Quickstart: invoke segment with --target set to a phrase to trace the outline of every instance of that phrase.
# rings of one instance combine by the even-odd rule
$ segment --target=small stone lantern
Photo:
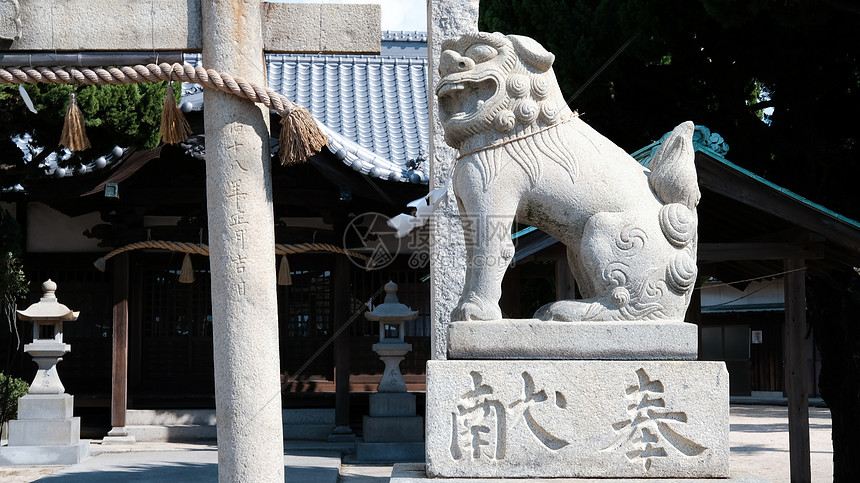
[[[33,342],[25,345],[24,349],[33,359],[39,367],[33,382],[30,387],[29,394],[63,394],[65,389],[59,378],[56,367],[57,363],[62,360],[62,356],[71,351],[71,346],[63,342],[63,323],[77,320],[80,312],[75,312],[59,302],[55,294],[58,285],[50,279],[42,284],[43,295],[39,302],[32,305],[25,310],[16,312],[22,321],[33,321]]]
[[[19,398],[17,419],[9,422],[9,434],[8,445],[0,448],[0,465],[61,465],[78,463],[89,456],[89,441],[80,441],[80,417],[73,417],[73,396],[66,393],[57,373],[57,364],[66,353],[70,351],[71,346],[63,342],[63,322],[76,321],[80,312],[75,312],[59,302],[56,296],[57,284],[49,279],[42,284],[43,295],[39,302],[17,313],[20,320],[33,322],[33,342],[24,346],[25,352],[29,353],[38,366],[36,375],[27,395]]]
[[[404,341],[403,322],[417,318],[418,312],[399,302],[396,294],[398,286],[390,281],[384,288],[386,293],[384,303],[364,315],[369,320],[379,322],[380,339],[372,347],[385,364],[385,370],[376,392],[369,396],[369,403],[370,414],[363,417],[363,438],[356,440],[356,458],[360,461],[424,461],[424,426],[422,417],[416,415],[416,396],[407,392],[407,387],[400,371],[399,364],[413,347]]]
[[[394,282],[389,282],[384,287],[386,294],[384,303],[364,315],[369,320],[379,322],[379,343],[373,345],[372,349],[378,354],[385,365],[384,373],[377,389],[378,392],[406,392],[407,388],[402,376],[399,366],[404,357],[412,348],[411,344],[405,343],[403,325],[404,321],[416,319],[418,312],[399,302],[396,294],[398,287]]]

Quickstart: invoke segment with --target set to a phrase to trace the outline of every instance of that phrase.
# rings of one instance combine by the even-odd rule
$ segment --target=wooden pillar
[[[785,374],[788,409],[790,448],[790,473],[792,483],[811,482],[808,401],[808,393],[806,385],[805,344],[806,324],[805,274],[805,260],[798,258],[790,258],[784,260],[784,268],[786,272],[784,292],[785,300]]]
[[[500,301],[500,307],[505,318],[521,318],[520,276],[521,268],[520,266],[509,267],[503,278],[502,285],[502,298]]]
[[[350,427],[350,351],[351,338],[348,328],[336,337],[334,344],[335,380],[336,391],[335,398],[335,428],[330,439],[337,440],[354,437]],[[333,275],[333,311],[334,328],[337,332],[345,325],[350,314],[350,274],[351,264],[346,255],[335,255]]]
[[[556,300],[567,300],[576,298],[575,291],[575,281],[566,255],[556,258],[555,268],[556,290]]]
[[[697,286],[693,291],[687,311],[684,318],[684,322],[693,323],[700,326],[702,318],[701,293],[700,286]]]
[[[113,270],[113,339],[112,362],[111,429],[108,434],[107,441],[124,442],[134,441],[134,437],[128,438],[126,427],[128,364],[128,331],[129,313],[128,309],[129,283],[129,253],[123,253],[113,258],[112,262]]]

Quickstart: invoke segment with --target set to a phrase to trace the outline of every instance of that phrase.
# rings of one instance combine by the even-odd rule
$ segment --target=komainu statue
[[[500,319],[501,280],[515,252],[510,234],[514,220],[537,227],[566,244],[569,263],[583,299],[557,301],[540,308],[534,317],[545,320],[574,321],[640,320],[649,319],[683,320],[696,279],[697,207],[700,198],[692,144],[693,122],[686,122],[673,129],[647,168],[642,167],[628,154],[582,121],[566,105],[552,69],[555,56],[529,37],[480,32],[445,41],[439,64],[441,79],[436,90],[446,142],[460,152],[452,180],[465,231],[468,260],[464,292],[452,316],[452,321]]]

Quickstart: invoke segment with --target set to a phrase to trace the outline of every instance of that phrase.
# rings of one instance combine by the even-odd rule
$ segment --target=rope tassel
[[[292,285],[291,272],[287,255],[283,255],[281,261],[279,268],[278,275],[277,284],[281,286],[288,286]]]
[[[172,83],[171,81],[166,87],[166,94],[163,107],[160,129],[160,138],[164,144],[175,144],[186,140],[191,135],[191,130],[188,122],[179,108],[176,103]]]
[[[278,112],[282,119],[280,138],[281,144],[279,157],[283,165],[303,163],[311,156],[319,152],[328,142],[326,137],[308,111],[267,86],[256,84],[223,72],[178,63],[170,64],[155,64],[102,68],[46,67],[0,67],[0,83],[97,84],[132,84],[141,82],[178,81],[200,84],[205,87],[260,103]]]
[[[190,254],[186,253],[183,261],[181,270],[178,281],[181,283],[188,284],[195,282],[194,272],[190,256]]]
[[[83,151],[91,147],[90,142],[87,137],[85,131],[83,114],[77,104],[75,91],[70,94],[70,99],[62,131],[59,145],[76,152]]]
[[[279,156],[282,165],[287,166],[306,162],[308,158],[319,152],[328,142],[327,137],[320,130],[311,114],[304,108],[296,105],[290,110],[282,113],[281,128],[279,139],[280,145]]]

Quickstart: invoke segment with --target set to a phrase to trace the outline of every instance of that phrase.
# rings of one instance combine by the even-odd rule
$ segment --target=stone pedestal
[[[102,440],[102,445],[123,444],[129,444],[137,442],[135,436],[131,435],[126,427],[122,426],[123,427],[113,427]]]
[[[424,461],[424,422],[422,417],[416,415],[415,395],[403,392],[389,393],[379,392],[370,395],[370,416],[363,416],[363,439],[356,441],[356,458],[361,461]]]
[[[386,366],[376,392],[370,396],[370,414],[363,417],[363,439],[356,441],[356,458],[361,461],[422,461],[424,457],[424,429],[423,418],[416,415],[415,396],[406,392],[407,386],[400,371],[399,364],[412,348],[411,344],[405,343],[403,323],[416,317],[419,313],[399,302],[397,295],[397,284],[390,282],[385,285],[386,294],[384,303],[364,315],[369,320],[379,321],[380,341],[372,347]]]
[[[377,353],[382,361],[385,365],[384,371],[377,389],[379,392],[396,393],[406,393],[407,387],[400,371],[399,365],[404,359],[406,354],[411,351],[411,344],[403,343],[377,343],[372,346],[373,351]]]
[[[31,394],[18,399],[18,419],[9,421],[9,437],[8,446],[0,448],[0,465],[57,465],[78,463],[89,456],[89,442],[80,442],[80,417],[73,417],[73,396],[66,394]]]
[[[452,360],[427,362],[427,432],[426,469],[428,477],[487,478],[591,477],[596,478],[720,478],[729,477],[729,382],[724,363],[688,361],[512,360]]]
[[[448,357],[452,359],[581,359],[644,360],[693,360],[697,359],[698,339],[698,326],[681,321],[651,320],[635,321],[569,322],[545,321],[537,319],[499,319],[486,321],[455,321],[449,327]]]

